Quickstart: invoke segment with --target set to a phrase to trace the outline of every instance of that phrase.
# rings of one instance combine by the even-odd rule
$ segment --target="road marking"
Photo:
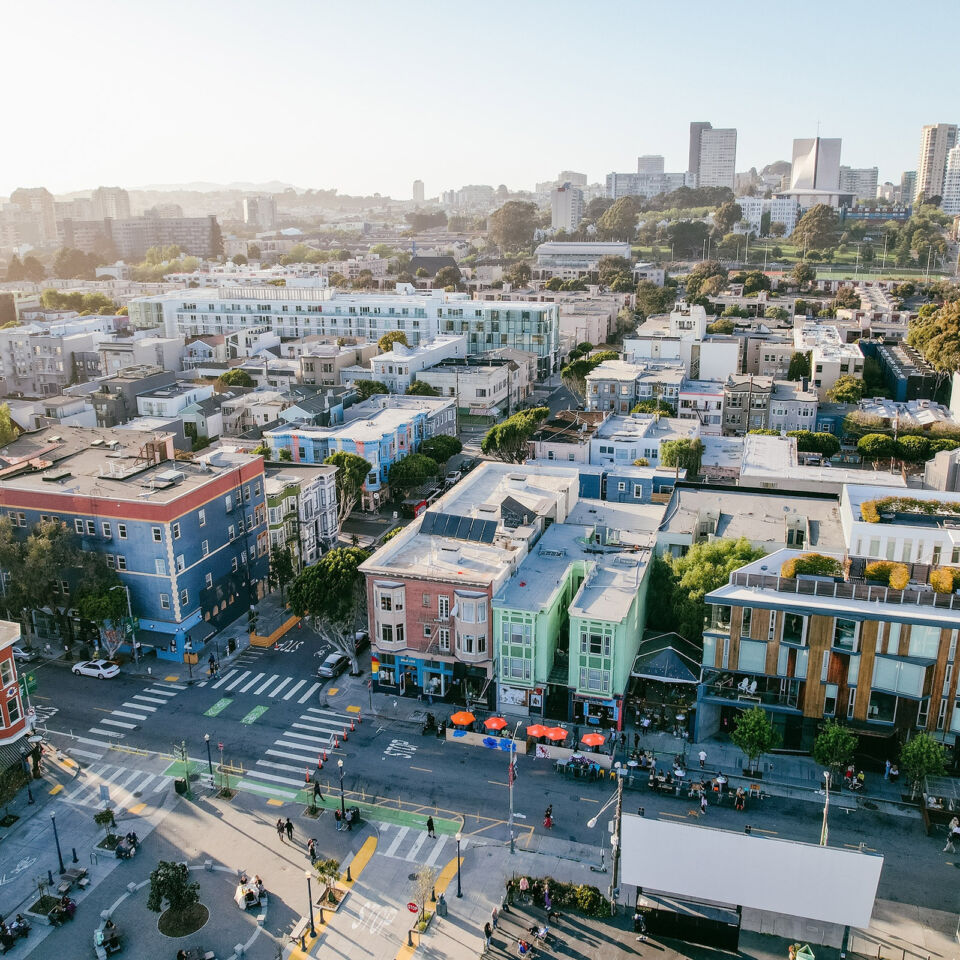
[[[487,782],[494,785],[503,786],[507,786],[509,785],[505,782],[493,781],[488,780]]]
[[[90,732],[96,733],[104,736],[120,738],[124,736],[124,734],[121,734],[116,731],[106,730],[101,728],[95,727],[94,728],[90,728]]]
[[[248,677],[251,675],[252,671],[244,671],[240,676],[231,683],[226,689],[227,693],[231,691]]]
[[[215,717],[225,710],[229,704],[233,702],[232,698],[222,698],[204,712],[204,715],[208,717]]]
[[[658,815],[662,817],[664,816],[671,817],[679,819],[686,819],[689,813],[685,815],[681,814],[677,814],[672,812],[660,811]]]
[[[249,725],[253,723],[269,709],[267,706],[258,706],[254,708],[245,716],[240,721],[241,724]]]
[[[62,784],[58,784],[48,791],[50,795],[55,795],[63,790],[64,788]]]
[[[144,721],[148,718],[145,715],[135,714],[118,710],[111,711],[111,716],[122,717],[139,721]]]
[[[416,861],[416,856],[427,837],[426,831],[422,831],[419,835],[410,849],[404,859],[410,861]]]
[[[284,806],[284,801],[270,797],[267,800],[267,804],[271,806]]]
[[[309,699],[320,686],[320,683],[315,683],[298,699],[297,703],[302,705]]]
[[[327,690],[327,694],[333,696],[331,695],[336,695],[339,691],[339,687],[332,687]]]
[[[751,827],[752,832],[755,832],[772,835],[777,835],[777,831],[773,831],[760,828],[756,827]]]
[[[283,770],[293,772],[299,772],[303,769],[302,766],[294,766],[287,764],[283,764],[271,762],[269,761],[260,760],[256,761],[256,766],[263,766],[272,769]]]
[[[264,690],[271,685],[274,681],[278,679],[279,675],[272,675],[269,679],[264,682],[258,689],[254,691],[254,695],[258,695]]]
[[[177,695],[176,693],[172,692],[167,688],[148,687],[142,692],[146,693],[150,693],[164,697],[166,699],[162,701],[156,701],[159,702],[167,702],[167,700]]]
[[[152,704],[165,705],[169,702],[167,699],[162,699],[155,697],[151,697],[137,694],[139,695],[133,695],[132,700],[136,701],[143,701],[148,702]],[[136,705],[140,706],[139,702]]]
[[[277,697],[280,692],[291,682],[292,678],[287,677],[278,684],[275,689],[268,694],[268,696],[272,697]]]
[[[132,807],[128,808],[128,812],[132,815],[138,815],[146,808],[147,804],[143,802],[137,804]]]
[[[69,749],[71,754],[91,759],[101,759],[104,754],[97,754],[74,747]]]
[[[109,749],[112,747],[112,743],[94,739],[81,737],[77,737],[77,742],[85,744],[104,748],[105,749]]]
[[[436,862],[448,838],[446,834],[441,834],[438,839],[439,841],[435,846],[433,850],[424,863],[430,867]]]
[[[164,677],[164,681],[173,683],[179,680],[179,675],[169,675]]]
[[[582,796],[578,798],[580,802],[584,802],[599,803],[599,800],[596,799],[583,797]]]
[[[294,747],[311,747],[312,744],[317,744],[325,747],[329,747],[330,737],[320,737],[302,734],[289,733],[284,733],[284,737],[291,738],[293,742],[281,740],[276,741],[277,744]],[[300,740],[307,741],[300,744]]]
[[[169,686],[174,688],[178,690],[187,690],[189,685],[175,682],[169,682]],[[174,681],[179,680],[179,677],[173,676],[175,677],[166,677],[165,680],[168,681]]]
[[[212,689],[217,689],[228,681],[232,677],[238,672],[236,669],[231,669],[228,673],[212,685]]]
[[[292,785],[300,787],[306,782],[306,778],[302,779],[277,775],[259,771],[248,771],[248,776],[255,776],[261,779],[266,780],[273,781],[281,784]]]
[[[264,752],[268,756],[273,756],[293,760],[306,762],[306,758],[302,755],[298,754],[293,754],[281,751],[270,749]]]
[[[306,680],[300,680],[287,692],[283,698],[285,702],[297,693],[296,692],[306,683]]]
[[[135,702],[124,702],[122,706],[143,711],[156,712],[157,708],[153,706],[149,706],[143,703]]]
[[[237,787],[262,796],[271,797],[278,796],[282,797],[287,801],[292,801],[296,799],[297,793],[288,790],[284,790],[254,781],[243,779],[238,782]]]
[[[411,765],[410,768],[412,770],[416,770],[422,772],[432,773],[432,769],[418,767]]]
[[[393,857],[404,838],[409,831],[409,827],[401,827],[396,837],[388,850],[385,851],[385,855],[389,857]]]
[[[355,714],[359,714],[361,710],[361,706],[355,706],[351,705],[346,707],[346,711]]]
[[[265,676],[265,673],[260,673],[255,676],[253,680],[249,681],[239,692],[241,693],[245,693],[253,686]]]

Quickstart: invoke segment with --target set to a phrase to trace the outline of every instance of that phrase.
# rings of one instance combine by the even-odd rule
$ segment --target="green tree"
[[[324,460],[325,464],[337,467],[335,482],[338,518],[337,529],[341,529],[343,524],[350,515],[361,497],[364,485],[373,468],[369,461],[355,454],[343,451],[339,451],[330,455]]]
[[[424,440],[421,444],[419,452],[433,459],[439,464],[445,465],[451,457],[460,453],[463,448],[461,441],[456,437],[443,434],[438,434]]]
[[[248,264],[248,259],[246,255],[242,254],[236,254],[231,258],[233,263],[237,265],[243,266]]]
[[[922,789],[924,781],[927,777],[942,776],[946,769],[946,756],[944,746],[927,733],[917,733],[901,749],[899,765],[903,768],[907,781],[911,786],[911,795],[915,797],[918,791]]]
[[[127,613],[126,596],[122,588],[122,583],[116,571],[107,566],[105,557],[98,552],[78,552],[74,559],[78,572],[74,575],[78,585],[72,593],[72,599],[82,618],[95,626],[98,632],[100,646],[105,650],[108,657],[113,657],[126,639],[126,630],[123,623]]]
[[[892,458],[896,455],[896,443],[890,435],[874,433],[862,436],[857,443],[857,451],[863,459],[872,461],[875,463],[881,460]]]
[[[515,287],[520,287],[524,286],[530,282],[532,275],[532,271],[530,265],[525,262],[519,262],[508,273],[506,279]]]
[[[713,295],[720,292],[726,285],[728,272],[718,261],[708,260],[700,263],[691,271],[686,282],[687,299]]]
[[[350,659],[353,675],[359,673],[355,637],[365,620],[365,601],[364,578],[358,567],[370,556],[365,550],[352,546],[334,548],[320,558],[317,563],[304,569],[290,585],[288,598],[290,607],[297,616],[309,616],[316,631],[332,646]]]
[[[678,259],[689,257],[700,257],[705,243],[709,235],[709,226],[701,220],[679,220],[670,224],[667,229],[667,237],[673,249],[673,255]]]
[[[833,719],[827,719],[814,741],[813,750],[813,758],[819,765],[830,768],[834,785],[840,785],[840,771],[852,761],[857,747],[858,738],[849,728]]]
[[[462,282],[462,273],[456,265],[443,267],[434,275],[433,286],[436,288],[456,287]]]
[[[661,287],[648,280],[640,280],[636,287],[636,309],[645,319],[654,314],[663,313],[670,310],[676,300],[676,287],[666,285]]]
[[[7,266],[6,277],[6,281],[19,281],[25,279],[22,262],[15,253],[11,258]]]
[[[618,354],[614,351],[607,350],[586,356],[581,356],[569,363],[561,369],[561,380],[568,389],[582,400],[586,391],[586,378],[596,367],[606,360],[618,359]]]
[[[440,395],[437,390],[425,381],[414,380],[406,390],[406,395],[411,395],[429,397],[437,397]]]
[[[290,449],[286,448],[280,448],[277,455],[277,460],[281,462],[292,462],[292,453]]]
[[[838,228],[836,212],[827,204],[816,204],[803,215],[791,235],[791,241],[799,248],[805,247],[810,250],[823,250],[836,245]]]
[[[599,218],[596,223],[598,233],[604,238],[610,240],[631,241],[635,238],[638,213],[636,198],[627,196],[618,198]]]
[[[864,384],[862,379],[851,375],[844,375],[839,377],[827,394],[829,400],[836,403],[858,403],[863,396]]]
[[[910,323],[906,339],[938,372],[944,376],[960,368],[960,301],[951,301],[939,306],[932,304],[926,304],[919,309],[916,319]]]
[[[13,421],[10,409],[8,403],[4,402],[0,404],[0,447],[3,447],[15,440],[19,434],[19,430]]]
[[[728,335],[733,333],[735,329],[735,324],[733,320],[725,317],[709,324],[706,329],[708,333],[713,334]]]
[[[808,284],[814,281],[816,277],[816,271],[806,263],[800,262],[794,266],[792,273],[792,278],[801,290]]]
[[[757,762],[761,756],[778,747],[782,741],[779,731],[774,727],[770,718],[766,711],[759,705],[740,713],[737,718],[730,740],[748,757],[750,773],[755,774]]]
[[[742,220],[742,208],[735,202],[729,201],[722,204],[714,211],[713,218],[715,233],[719,236],[724,236],[730,233],[734,225]]]
[[[789,319],[789,314],[786,308],[778,306],[771,306],[766,308],[764,315],[765,318],[781,322]]]
[[[532,243],[537,225],[537,207],[533,202],[511,200],[488,216],[488,233],[493,242],[504,251],[527,248]]]
[[[703,442],[699,439],[682,438],[675,440],[666,441],[662,444],[661,455],[661,465],[667,467],[674,467],[687,470],[688,479],[699,474],[704,447]]]
[[[382,354],[393,349],[394,344],[399,343],[405,347],[409,346],[405,332],[401,330],[393,330],[382,335],[378,340],[378,348]]]
[[[761,271],[757,270],[753,270],[732,278],[732,282],[740,281],[743,285],[744,293],[747,294],[771,289],[772,283],[769,277]]]
[[[328,902],[332,903],[336,902],[332,888],[340,876],[340,864],[339,860],[332,858],[323,858],[315,862],[314,866],[318,879],[323,885],[323,893],[321,897],[326,897]]]
[[[770,222],[769,235],[776,238],[782,238],[786,233],[786,224],[779,221]],[[775,259],[776,258],[782,255],[782,250],[780,254],[774,254]],[[774,250],[779,249],[775,247]]]
[[[796,438],[798,451],[806,453],[818,453],[825,458],[830,458],[836,455],[840,449],[840,441],[832,434],[824,432],[813,432],[806,430],[789,431],[787,435]]]
[[[928,437],[908,435],[899,438],[896,443],[896,455],[900,460],[910,463],[922,463],[931,458],[931,444]]]
[[[492,427],[485,435],[481,443],[481,453],[511,463],[521,463],[528,457],[528,441],[539,425],[549,414],[549,407],[534,407],[517,413]]]
[[[260,246],[255,243],[247,243],[247,254],[250,260],[259,260],[262,255]]]
[[[24,279],[33,282],[39,282],[45,279],[46,275],[46,270],[40,260],[32,255],[28,255],[22,260],[21,275],[20,279]]]
[[[271,550],[269,574],[269,581],[272,588],[279,588],[281,594],[281,602],[283,601],[286,587],[294,578],[295,574],[293,554],[288,546]]]
[[[357,394],[359,400],[364,401],[377,394],[389,394],[390,390],[384,382],[373,380],[358,380],[353,383],[353,388]]]
[[[238,367],[221,374],[217,379],[217,383],[220,387],[227,388],[233,386],[252,388],[255,384],[253,378],[245,371]]]
[[[152,912],[161,913],[166,902],[168,910],[175,916],[181,916],[195,904],[199,902],[199,883],[190,881],[187,864],[183,862],[160,861],[150,875],[150,889],[147,905]]]
[[[642,413],[660,413],[665,416],[672,417],[676,416],[676,409],[664,400],[658,397],[654,399],[644,399],[637,403],[631,410],[631,414]]]
[[[389,471],[389,482],[393,499],[401,499],[409,490],[422,485],[438,475],[440,471],[437,461],[420,453],[412,453],[394,462]]]

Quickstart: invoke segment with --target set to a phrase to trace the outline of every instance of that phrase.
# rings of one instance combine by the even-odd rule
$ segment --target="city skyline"
[[[271,21],[248,0],[195,7],[173,0],[161,16],[97,0],[80,7],[47,0],[5,15],[11,37],[43,36],[42,70],[37,70],[37,46],[13,43],[0,68],[6,90],[26,86],[32,94],[10,100],[7,126],[22,144],[42,144],[52,131],[59,148],[11,150],[0,169],[0,196],[22,186],[46,186],[58,195],[115,183],[133,190],[152,184],[277,180],[349,194],[409,198],[413,179],[423,179],[427,199],[466,183],[486,183],[528,190],[560,169],[582,170],[593,184],[612,171],[632,170],[639,154],[663,154],[668,170],[686,170],[691,120],[737,129],[737,171],[790,157],[793,139],[816,136],[843,138],[843,165],[878,168],[881,183],[916,167],[923,124],[959,122],[945,69],[930,59],[934,75],[920,98],[908,93],[895,71],[871,78],[871,97],[837,97],[836,51],[829,45],[804,47],[802,76],[787,62],[772,70],[759,56],[757,81],[770,83],[769,108],[756,84],[745,88],[741,69],[728,75],[719,58],[692,52],[727,49],[733,57],[747,30],[769,33],[773,50],[778,27],[766,23],[760,3],[744,2],[724,18],[706,12],[684,28],[681,42],[654,41],[641,10],[611,31],[603,6],[591,8],[589,20],[572,4],[513,6],[490,4],[481,23],[454,12],[441,21],[433,4],[412,2],[398,21],[395,7],[372,0],[363,9],[291,2]],[[889,47],[888,16],[899,9],[881,2],[857,28],[858,51]],[[75,39],[91,26],[122,67],[77,65]],[[909,50],[927,38],[927,19],[898,17],[897,42]],[[960,12],[936,5],[945,34]],[[807,6],[809,17],[836,15],[824,2]],[[137,63],[164,64],[140,75]]]

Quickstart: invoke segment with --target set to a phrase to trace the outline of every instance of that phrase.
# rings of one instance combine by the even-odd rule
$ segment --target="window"
[[[251,499],[251,492],[249,484],[243,488],[244,500],[245,502],[249,503]]]
[[[233,500],[231,494],[227,494],[224,498],[224,502],[225,510],[228,513],[232,512],[233,506]]]
[[[449,597],[445,596],[440,596],[438,599],[438,615],[439,619],[444,620],[448,619],[449,615]]]
[[[858,621],[840,618],[836,618],[834,630],[833,645],[834,646],[847,651],[856,651],[857,645]]]
[[[925,626],[913,625],[910,630],[908,656],[929,659],[936,659],[938,654],[940,642],[940,628],[935,626]]]
[[[110,522],[104,521],[101,524],[101,530],[103,538],[112,538],[112,531]]]
[[[380,624],[380,638],[381,642],[389,644],[394,642],[394,627],[390,624]]]
[[[422,593],[422,608],[429,608],[431,604],[431,599],[429,593]]]
[[[209,545],[207,540],[203,540],[201,543],[201,551],[203,556],[207,556],[209,553]]]
[[[423,637],[428,639],[431,635],[431,628],[429,624],[423,624]]]
[[[161,593],[160,596],[160,605],[162,609],[170,609],[170,598],[169,594]]]
[[[115,569],[115,556],[112,554],[106,554],[106,563],[108,568]]]
[[[181,605],[187,605],[189,597],[187,589],[183,589],[180,594],[180,599]]]
[[[392,610],[392,597],[388,594],[380,593],[380,609],[383,610],[388,611]]]
[[[785,612],[783,615],[783,626],[781,638],[782,642],[801,645],[805,645],[805,639],[807,624],[807,619],[805,616],[793,613]]]
[[[121,539],[127,539],[127,529],[126,524],[118,523],[118,537]]]
[[[88,535],[93,536],[96,534],[96,523],[92,520],[86,520],[86,531]]]
[[[184,557],[182,554],[176,556],[176,568],[177,572],[182,572],[185,568],[185,564]]]
[[[13,724],[21,718],[21,707],[19,697],[15,695],[7,701],[7,709],[9,724]]]
[[[206,589],[212,589],[213,583],[212,573],[205,573],[205,583]]]
[[[610,680],[610,672],[606,670],[592,669],[581,667],[580,672],[580,688],[595,691],[605,692],[609,690]]]
[[[162,531],[160,527],[152,527],[152,536],[154,542],[162,542]]]
[[[84,532],[84,527],[82,519],[74,519],[75,533],[82,535]]]
[[[117,567],[118,570],[127,570],[127,562],[125,556],[118,555],[116,559]]]
[[[439,649],[443,652],[449,652],[450,648],[450,632],[448,628],[438,628],[438,643]]]
[[[626,489],[626,483],[621,481],[622,482],[618,482],[618,492],[624,492]]]
[[[501,663],[502,675],[511,679],[530,681],[532,677],[532,666],[530,661],[521,657],[509,657],[502,659]]]
[[[9,659],[5,659],[0,664],[0,685],[5,687],[13,681],[13,674],[14,676],[13,665]]]
[[[232,572],[236,572],[238,569],[238,558],[235,556],[231,558],[231,568]]]
[[[611,650],[611,636],[595,633],[589,633],[585,631],[581,633],[581,653],[599,655],[610,656]]]
[[[749,637],[751,633],[752,621],[752,608],[742,608],[741,631],[741,636]]]
[[[172,527],[173,531],[173,535],[174,539],[180,539],[181,535],[181,526],[179,522],[175,522]]]
[[[155,561],[155,573],[158,575],[165,575],[166,571],[165,564],[165,560],[161,558],[157,558]]]
[[[254,496],[259,498],[261,494],[261,485],[259,481],[254,485]]]
[[[200,527],[205,526],[206,521],[205,510],[201,508],[198,512],[198,523]]]
[[[834,716],[836,712],[836,708],[838,692],[838,686],[835,684],[826,684],[825,689],[824,716],[830,717]]]
[[[228,541],[232,541],[236,538],[236,534],[235,525],[231,524],[228,528]]]

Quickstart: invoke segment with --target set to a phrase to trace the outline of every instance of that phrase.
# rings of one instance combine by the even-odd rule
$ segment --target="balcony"
[[[702,685],[701,697],[725,702],[747,709],[757,705],[786,710],[800,710],[799,705],[801,690],[801,681],[796,679],[762,676],[756,676],[734,672],[709,672],[705,672],[705,681]]]

